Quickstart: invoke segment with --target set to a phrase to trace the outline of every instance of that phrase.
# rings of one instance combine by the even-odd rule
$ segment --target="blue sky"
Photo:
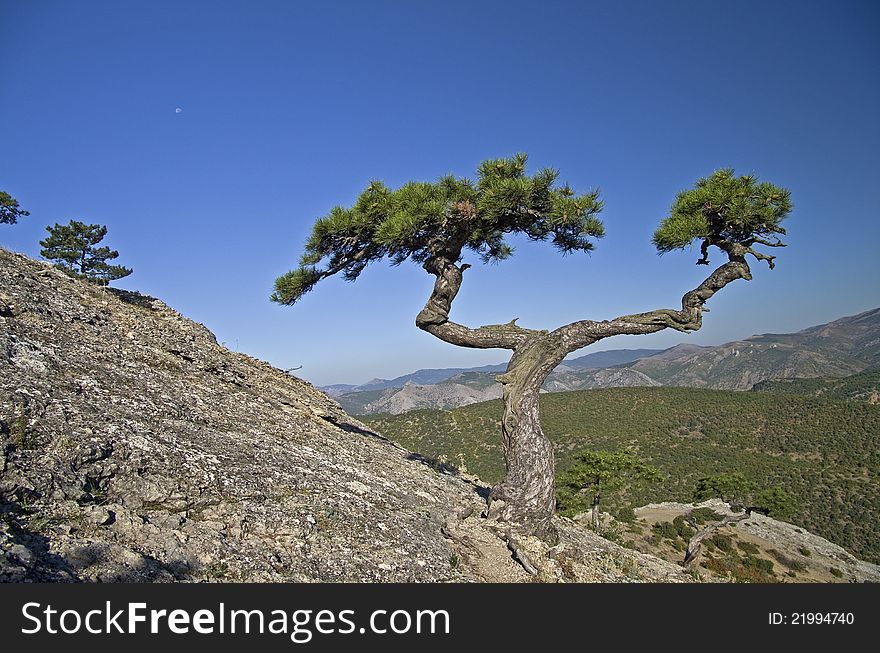
[[[0,0],[0,72],[2,76],[0,185],[32,213],[17,225],[0,225],[0,245],[37,256],[45,225],[77,219],[108,225],[108,242],[136,272],[116,285],[151,294],[212,329],[227,346],[284,367],[303,366],[298,374],[319,384],[395,376],[417,368],[479,365],[503,361],[507,352],[458,349],[416,329],[413,319],[429,295],[432,278],[414,264],[371,266],[355,284],[329,278],[291,309],[268,302],[274,278],[296,264],[313,220],[337,204],[349,204],[372,178],[392,185],[454,173],[471,177],[480,160],[527,151],[532,169],[552,165],[577,190],[602,189],[607,235],[592,254],[561,257],[549,244],[519,243],[514,257],[499,265],[469,269],[452,317],[471,326],[520,318],[521,325],[549,329],[570,321],[679,305],[680,295],[700,282],[707,268],[694,266],[697,251],[657,257],[649,238],[678,191],[720,167],[730,166],[792,189],[795,207],[776,271],[754,264],[755,279],[730,286],[712,300],[701,332],[609,339],[593,349],[669,346],[684,341],[712,345],[756,333],[791,331],[880,305],[876,247],[880,237],[876,192],[880,171],[880,12],[874,2],[742,2],[24,2]]]

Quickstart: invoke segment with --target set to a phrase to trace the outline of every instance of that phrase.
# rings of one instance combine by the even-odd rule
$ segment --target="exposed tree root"
[[[514,560],[518,562],[528,573],[534,576],[538,576],[538,571],[524,551],[519,543],[513,535],[508,534],[506,538],[507,547],[511,552]]]

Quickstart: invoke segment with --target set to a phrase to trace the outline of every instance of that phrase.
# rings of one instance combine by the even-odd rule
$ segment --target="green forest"
[[[659,388],[616,388],[545,394],[541,396],[542,424],[555,449],[558,473],[564,473],[578,451],[628,451],[661,472],[653,482],[627,485],[603,498],[603,507],[612,513],[652,502],[692,500],[701,478],[736,471],[760,488],[780,487],[795,500],[792,522],[841,545],[863,559],[880,563],[878,472],[880,468],[880,406],[859,402],[765,392],[742,392],[663,387]],[[499,437],[502,402],[495,400],[448,411],[420,410],[395,416],[376,415],[363,418],[373,428],[423,456],[465,469],[490,484],[500,481],[505,471]]]

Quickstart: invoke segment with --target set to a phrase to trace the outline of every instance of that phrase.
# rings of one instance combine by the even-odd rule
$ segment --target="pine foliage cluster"
[[[600,492],[604,494],[619,490],[658,482],[663,477],[659,471],[639,458],[631,451],[598,451],[583,449],[573,454],[568,465],[557,474],[557,508],[563,515],[572,516],[588,506],[590,497],[586,497],[585,493]]]
[[[338,206],[316,221],[297,268],[277,278],[271,300],[290,306],[322,279],[338,273],[351,282],[371,263],[388,257],[395,266],[409,259],[422,265],[437,256],[458,263],[466,249],[476,253],[484,263],[499,262],[514,253],[504,236],[517,233],[536,241],[550,241],[562,253],[593,250],[595,239],[604,236],[604,227],[598,216],[604,206],[597,190],[578,195],[568,184],[558,184],[559,172],[549,167],[530,175],[526,173],[527,155],[519,154],[506,158],[485,160],[478,168],[476,180],[447,175],[434,182],[409,182],[394,190],[377,180],[369,184],[350,208]],[[790,191],[749,175],[738,176],[728,167],[699,180],[693,188],[679,193],[668,216],[662,220],[652,239],[660,254],[687,247],[700,240],[703,256],[698,263],[708,263],[707,250],[712,244],[730,252],[733,245],[773,265],[773,258],[751,248],[755,245],[781,247],[785,230],[780,223],[792,209]]]
[[[736,243],[749,247],[756,243],[779,245],[779,235],[786,234],[780,223],[792,209],[790,191],[767,182],[760,182],[754,175],[736,176],[731,168],[717,171],[708,177],[700,179],[693,188],[679,193],[668,216],[664,218],[653,236],[653,242],[660,254],[687,247],[697,239],[716,245]],[[772,237],[774,241],[762,242]]]
[[[4,191],[0,191],[0,224],[15,224],[19,217],[23,217],[29,215],[28,211],[21,209],[18,201],[8,193]]]
[[[650,481],[659,480],[660,476],[658,471],[628,451],[604,451],[582,450],[574,454],[568,467],[558,474],[558,486],[568,488],[577,493],[589,488],[608,491],[618,488],[629,480],[639,480]]]
[[[55,262],[56,266],[70,275],[100,285],[108,285],[111,281],[131,275],[132,269],[118,265],[112,265],[106,262],[118,257],[120,253],[107,247],[95,247],[107,235],[107,227],[72,220],[66,225],[57,224],[45,228],[50,233],[48,237],[40,241],[42,257]],[[15,224],[19,217],[31,215],[28,211],[21,208],[18,201],[7,192],[0,190],[0,224]]]
[[[527,155],[519,154],[509,158],[484,161],[479,167],[476,180],[447,175],[434,182],[410,182],[393,191],[380,181],[371,182],[350,208],[336,207],[315,223],[298,268],[280,277],[276,282],[273,301],[291,305],[323,278],[339,273],[348,281],[355,280],[369,263],[388,257],[395,266],[409,259],[421,264],[434,257],[442,257],[455,262],[461,261],[463,249],[473,251],[486,263],[501,261],[512,255],[513,249],[504,239],[507,234],[520,233],[535,241],[549,240],[563,253],[592,250],[594,239],[604,235],[604,228],[597,216],[603,207],[597,191],[577,195],[568,184],[557,184],[559,172],[548,168],[531,175],[526,174]]]

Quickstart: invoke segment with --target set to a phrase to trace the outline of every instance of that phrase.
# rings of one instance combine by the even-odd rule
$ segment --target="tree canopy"
[[[580,491],[589,488],[600,489],[608,491],[622,487],[629,480],[639,480],[650,481],[660,479],[660,474],[656,469],[627,451],[610,452],[606,451],[588,451],[580,451],[572,457],[571,465],[560,474],[559,485],[569,487],[573,490]]]
[[[734,506],[746,508],[766,513],[780,519],[787,519],[797,512],[797,505],[793,498],[783,489],[779,486],[763,487],[756,483],[747,479],[739,472],[719,474],[702,478],[698,482],[693,495],[696,502],[716,497],[720,498]]]
[[[559,172],[547,167],[530,176],[526,172],[527,154],[518,154],[512,157],[486,160],[478,167],[476,180],[447,175],[434,182],[409,182],[394,191],[378,180],[370,183],[350,208],[338,206],[316,220],[297,268],[277,278],[271,300],[284,304],[293,304],[323,278],[337,274],[353,282],[369,264],[387,257],[396,266],[409,259],[423,265],[434,256],[460,262],[463,249],[476,253],[484,263],[502,261],[514,253],[504,236],[518,232],[535,241],[550,241],[562,253],[593,250],[595,240],[604,236],[604,226],[598,216],[604,206],[597,190],[578,194],[567,184],[558,184]],[[738,176],[728,167],[699,180],[693,188],[679,193],[668,216],[662,220],[652,239],[660,254],[690,246],[695,241],[701,241],[702,258],[697,263],[708,264],[708,248],[713,245],[729,253],[748,253],[773,265],[774,258],[754,249],[755,244],[781,248],[785,229],[779,225],[792,209],[789,191],[750,175]]]
[[[57,266],[73,276],[101,285],[107,285],[110,281],[130,275],[132,270],[122,266],[108,264],[106,261],[115,259],[119,256],[118,252],[107,247],[95,247],[107,234],[106,226],[94,224],[89,225],[75,220],[66,225],[57,224],[46,228],[50,235],[39,243],[42,247],[41,256],[56,262]]]
[[[0,224],[15,224],[19,217],[29,216],[29,212],[20,208],[19,202],[8,193],[4,191],[0,191]]]
[[[559,473],[557,480],[557,499],[560,512],[570,516],[586,507],[583,493],[588,490],[595,492],[609,493],[626,488],[658,481],[662,478],[660,471],[638,458],[630,451],[599,451],[583,450],[573,455],[570,464]]]
[[[779,225],[792,209],[789,191],[767,182],[759,182],[754,175],[736,176],[731,168],[715,171],[711,176],[698,180],[694,188],[679,193],[668,216],[662,220],[653,237],[653,242],[660,254],[690,246],[696,240],[702,241],[702,257],[697,263],[708,264],[707,247],[714,245],[726,250],[734,243],[746,248],[746,252],[767,261],[772,269],[774,258],[753,250],[752,245],[759,244],[772,247],[783,246],[779,237],[787,232]]]
[[[597,216],[603,207],[597,191],[577,195],[568,184],[557,184],[559,173],[548,167],[530,176],[525,173],[527,155],[518,154],[511,158],[486,160],[478,168],[476,181],[447,175],[435,182],[410,182],[393,191],[380,181],[371,182],[351,208],[336,207],[316,221],[298,268],[278,278],[272,300],[284,304],[292,304],[324,278],[340,272],[346,280],[355,280],[369,263],[388,257],[395,266],[409,259],[422,264],[437,255],[458,262],[464,249],[474,252],[485,262],[500,261],[510,256],[514,250],[505,240],[506,234],[521,233],[536,241],[550,240],[562,253],[593,250],[593,239],[604,236],[604,228]]]

